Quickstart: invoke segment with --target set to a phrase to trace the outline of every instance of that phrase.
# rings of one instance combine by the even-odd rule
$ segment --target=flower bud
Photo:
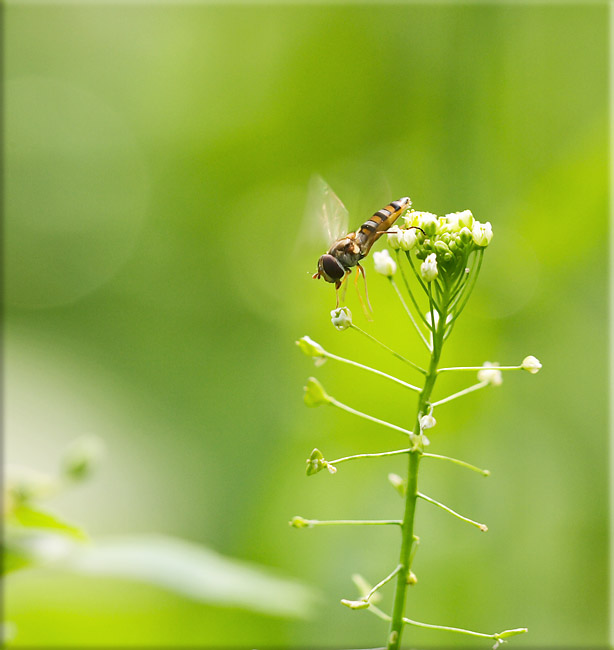
[[[426,414],[420,418],[420,426],[421,430],[424,430],[432,428],[436,425],[436,420],[431,414]]]
[[[523,361],[521,365],[522,368],[532,374],[537,374],[542,367],[542,365],[536,357],[529,355]]]
[[[431,253],[421,265],[421,273],[422,277],[426,282],[430,282],[436,278],[438,274],[437,262],[435,253]]]
[[[503,382],[502,372],[497,368],[498,364],[489,362],[488,361],[483,363],[483,368],[478,371],[477,376],[479,382],[486,382],[494,386],[500,386]]]
[[[72,480],[79,481],[86,479],[93,473],[99,464],[105,453],[104,445],[102,441],[99,437],[93,435],[89,435],[78,438],[69,445],[66,450],[62,462],[62,472],[64,476]]]
[[[348,307],[341,307],[335,309],[331,311],[331,321],[334,326],[337,330],[342,331],[352,326],[352,316],[351,312]]]
[[[481,247],[486,247],[490,242],[492,238],[493,234],[492,227],[489,221],[483,224],[478,221],[475,221],[473,226],[472,233],[473,239],[476,244]]]
[[[407,578],[407,584],[411,586],[415,585],[418,581],[417,577],[414,572],[410,570],[410,571]]]
[[[434,236],[437,232],[439,221],[436,215],[432,213],[426,212],[418,212],[417,215],[417,225],[429,236]]]
[[[456,232],[460,229],[459,225],[458,220],[459,213],[450,213],[445,215],[445,219],[447,226],[447,232]]]
[[[409,228],[418,225],[417,222],[418,216],[422,213],[417,212],[410,208],[402,217],[404,222],[405,228]]]
[[[327,466],[327,462],[325,461],[323,456],[321,452],[316,448],[312,452],[309,458],[306,462],[307,463],[306,472],[308,476],[316,474]]]
[[[374,267],[376,272],[386,276],[391,277],[396,271],[396,262],[391,257],[387,249],[374,253],[373,256]]]
[[[473,241],[473,237],[472,230],[467,227],[463,227],[460,231],[459,233],[460,241],[464,244],[468,244]]]
[[[304,396],[304,402],[309,407],[313,407],[325,404],[330,403],[332,398],[327,394],[320,383],[315,378],[311,377],[307,380],[307,384],[304,388],[305,393]]]
[[[305,355],[313,358],[316,366],[322,365],[326,360],[325,351],[320,345],[307,336],[304,336],[296,342],[300,349]]]
[[[395,250],[399,250],[401,247],[401,241],[404,232],[398,226],[394,225],[387,232],[387,242],[391,249]]]
[[[417,233],[420,233],[416,229],[412,228],[407,230],[402,231],[402,236],[400,240],[400,246],[402,250],[407,251],[411,250],[415,246],[417,239]]]
[[[436,241],[434,245],[436,253],[439,255],[449,254],[450,250],[446,243],[443,241],[439,240],[437,241]]]
[[[309,528],[313,525],[310,521],[303,518],[304,517],[296,516],[289,522],[289,525],[295,528]]]
[[[465,210],[460,212],[456,213],[457,215],[459,228],[461,229],[464,227],[468,228],[470,231],[473,227],[475,220],[470,210]]]
[[[391,484],[397,491],[401,496],[401,497],[405,497],[406,492],[407,488],[407,484],[405,480],[400,476],[394,473],[388,473],[388,479]]]

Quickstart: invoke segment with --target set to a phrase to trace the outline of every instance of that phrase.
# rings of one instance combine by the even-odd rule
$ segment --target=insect
[[[368,296],[366,288],[366,276],[364,268],[360,265],[360,261],[367,256],[372,246],[382,235],[386,233],[403,212],[411,206],[411,200],[407,197],[394,201],[375,213],[354,232],[347,232],[347,211],[339,199],[323,180],[318,178],[316,181],[319,186],[317,190],[321,195],[321,203],[318,208],[329,235],[330,240],[334,240],[327,253],[318,258],[318,271],[313,275],[313,279],[323,278],[327,282],[335,284],[338,308],[339,304],[339,290],[351,272],[352,267],[357,267],[355,283],[357,283],[359,272],[363,277],[365,284],[365,292],[368,304]],[[345,231],[346,235],[338,236]]]

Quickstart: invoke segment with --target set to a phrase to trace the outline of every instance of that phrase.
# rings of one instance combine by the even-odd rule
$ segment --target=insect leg
[[[355,277],[355,286],[360,303],[362,308],[365,315],[368,320],[372,320],[369,312],[373,312],[372,308],[369,301],[366,282],[366,277],[364,269],[360,264],[357,264],[357,269]],[[365,304],[358,288],[358,281],[359,273],[362,273],[365,283],[365,294],[368,307]]]

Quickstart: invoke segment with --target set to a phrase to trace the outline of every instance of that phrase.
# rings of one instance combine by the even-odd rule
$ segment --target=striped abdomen
[[[398,218],[403,211],[410,207],[411,203],[409,197],[404,197],[396,201],[393,201],[384,208],[376,212],[369,220],[362,224],[356,233],[358,239],[363,247],[367,247],[363,254],[366,255],[371,246],[377,238],[376,234],[384,232],[390,228]]]

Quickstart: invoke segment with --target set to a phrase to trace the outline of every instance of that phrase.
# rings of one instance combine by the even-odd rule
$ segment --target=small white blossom
[[[532,374],[536,374],[542,367],[542,365],[536,357],[529,355],[523,361],[521,365],[522,368]]]
[[[475,220],[471,211],[469,210],[465,210],[457,213],[458,219],[459,229],[465,227],[471,230],[473,227]]]
[[[503,382],[503,378],[501,370],[498,369],[498,364],[489,362],[488,361],[483,364],[483,368],[478,371],[477,375],[480,382],[486,382],[494,386],[500,386]]]
[[[438,217],[434,214],[429,212],[419,212],[414,214],[417,218],[416,225],[420,227],[428,236],[432,236],[436,234],[439,223]]]
[[[397,226],[393,226],[387,231],[388,235],[387,241],[390,247],[394,250],[398,250],[401,246],[401,241],[403,237],[404,232]]]
[[[473,225],[472,232],[473,239],[476,245],[483,247],[487,247],[492,238],[493,234],[492,227],[489,221],[483,224],[476,220]]]
[[[421,430],[424,430],[432,428],[436,425],[436,419],[432,415],[428,414],[420,417],[420,426]]]
[[[438,274],[438,269],[437,265],[436,254],[432,253],[426,257],[425,261],[421,265],[421,273],[422,277],[426,282],[430,282],[436,278]]]
[[[445,215],[446,216],[440,219],[441,225],[440,232],[448,232],[452,233],[457,232],[460,228],[458,222],[458,213],[450,213]]]
[[[391,257],[387,249],[373,254],[374,267],[376,272],[386,276],[391,277],[396,271],[396,262]]]
[[[402,250],[407,251],[411,250],[415,246],[416,242],[416,228],[404,230],[403,229],[402,234],[400,241],[400,246]]]
[[[346,307],[341,307],[335,309],[331,311],[331,321],[334,326],[337,330],[342,331],[348,328],[352,325],[352,315],[350,310]]]

